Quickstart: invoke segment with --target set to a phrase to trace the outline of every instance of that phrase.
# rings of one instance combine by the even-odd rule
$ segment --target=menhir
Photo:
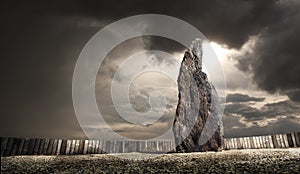
[[[199,38],[192,42],[190,49],[185,52],[183,60],[181,64],[178,80],[179,97],[178,102],[175,119],[173,125],[173,130],[176,146],[176,152],[192,152],[215,151],[221,151],[223,148],[223,125],[219,115],[218,109],[219,101],[217,93],[213,85],[208,82],[207,75],[202,70],[202,42]]]

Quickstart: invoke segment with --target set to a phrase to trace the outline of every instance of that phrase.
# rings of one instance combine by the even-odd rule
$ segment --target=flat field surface
[[[293,148],[289,149],[262,149],[240,150],[231,150],[220,152],[216,152],[169,154],[147,154],[139,153],[117,154],[82,155],[64,156],[27,156],[1,157],[1,173],[260,173],[300,173],[300,148]]]

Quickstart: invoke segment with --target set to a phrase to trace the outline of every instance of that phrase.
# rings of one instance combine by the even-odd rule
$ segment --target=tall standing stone
[[[176,146],[176,152],[192,152],[215,151],[221,151],[223,147],[223,127],[222,122],[219,117],[218,109],[219,99],[216,91],[213,85],[209,83],[207,76],[202,70],[202,42],[200,39],[196,39],[185,53],[181,65],[179,73],[178,82],[179,98],[176,112],[176,116],[173,125],[173,130]]]

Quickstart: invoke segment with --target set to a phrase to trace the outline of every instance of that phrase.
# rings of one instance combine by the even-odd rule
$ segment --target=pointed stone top
[[[200,59],[200,62],[202,62],[202,40],[199,38],[197,38],[193,40],[191,44],[189,50],[190,48],[190,50],[194,55],[195,56]]]
[[[202,39],[198,38],[197,38],[193,40],[188,51],[188,53],[190,53],[193,58],[194,66],[197,71],[202,71],[202,50],[203,52],[202,47]]]

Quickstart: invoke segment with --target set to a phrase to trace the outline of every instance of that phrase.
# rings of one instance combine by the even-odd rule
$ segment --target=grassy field
[[[1,173],[259,173],[300,173],[300,148],[295,148],[291,149],[263,149],[241,150],[232,150],[214,153],[214,152],[197,153],[167,154],[142,154],[138,153],[120,154],[79,155],[75,156],[28,156],[6,157],[1,157]]]

